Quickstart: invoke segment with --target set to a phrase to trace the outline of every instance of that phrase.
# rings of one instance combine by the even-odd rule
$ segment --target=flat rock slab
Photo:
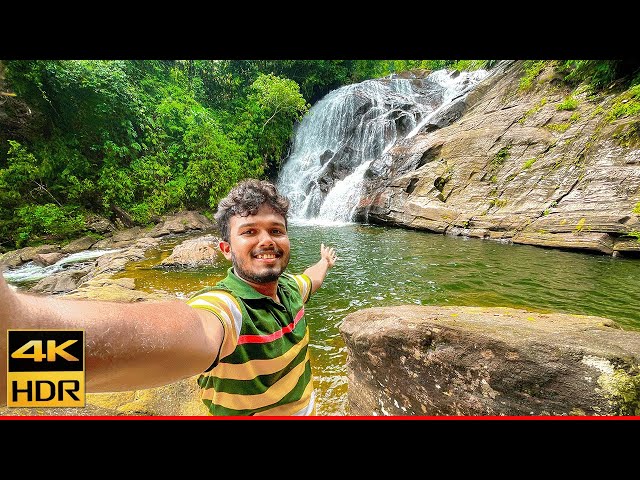
[[[417,306],[402,306],[364,309],[347,315],[339,329],[347,347],[348,403],[349,415],[479,416],[640,415],[640,332],[623,330],[612,320],[600,317],[553,313],[541,313],[508,308]]]

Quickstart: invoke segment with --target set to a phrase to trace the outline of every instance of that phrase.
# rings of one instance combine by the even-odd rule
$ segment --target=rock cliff
[[[427,125],[418,134],[395,145],[388,156],[372,162],[367,173],[366,190],[357,209],[357,219],[375,223],[400,226],[453,235],[461,235],[541,246],[640,256],[640,148],[638,115],[616,118],[611,111],[628,100],[623,94],[605,92],[595,95],[585,85],[574,89],[560,80],[551,63],[537,76],[532,88],[523,89],[521,83],[524,73],[524,63],[507,61],[499,64],[456,108],[459,119],[441,128],[436,124]]]

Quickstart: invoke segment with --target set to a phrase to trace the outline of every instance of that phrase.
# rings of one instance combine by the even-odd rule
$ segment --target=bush
[[[34,243],[44,240],[48,241],[52,240],[56,241],[75,236],[87,228],[82,214],[78,212],[76,207],[62,207],[49,203],[43,205],[27,205],[17,210],[17,217],[19,226],[16,238],[16,245],[20,247],[28,243]]]

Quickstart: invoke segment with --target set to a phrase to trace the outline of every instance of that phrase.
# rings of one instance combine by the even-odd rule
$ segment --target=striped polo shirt
[[[202,400],[212,415],[232,416],[243,415],[273,415],[282,416],[315,414],[315,400],[311,367],[308,348],[309,331],[304,314],[304,305],[311,295],[311,281],[308,275],[283,273],[278,280],[277,291],[281,304],[260,293],[233,273],[233,268],[229,268],[227,277],[212,287],[208,287],[196,293],[187,303],[191,307],[204,309],[213,313],[219,318],[224,328],[224,339],[215,361],[198,379]]]

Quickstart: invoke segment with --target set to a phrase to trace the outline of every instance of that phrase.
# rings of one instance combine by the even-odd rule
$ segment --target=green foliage
[[[76,138],[80,139],[81,147],[87,151],[100,146],[106,139],[117,142],[133,142],[140,132],[140,126],[136,121],[139,117],[139,113],[144,107],[137,95],[136,89],[123,69],[124,61],[79,60],[50,60],[46,61],[15,61],[8,63],[7,76],[20,96],[46,113],[52,127],[67,132],[73,132]]]
[[[491,169],[494,171],[498,169],[503,165],[506,160],[510,155],[511,144],[503,147],[496,153],[492,159],[491,164]]]
[[[534,157],[525,162],[523,165],[523,169],[528,169],[534,164],[537,159],[538,158]]]
[[[69,206],[63,207],[54,204],[49,203],[42,205],[26,205],[20,208],[15,212],[20,226],[17,231],[16,244],[20,248],[27,240],[36,241],[57,241],[84,231],[85,225],[83,214],[79,213],[77,208]]]
[[[459,71],[472,71],[480,69],[488,69],[495,65],[496,61],[494,60],[459,60],[449,67]]]
[[[288,140],[292,137],[294,123],[300,121],[310,107],[300,93],[298,85],[291,80],[273,75],[265,75],[261,74],[251,86],[246,105],[244,114],[249,117],[245,124],[246,130],[244,134],[246,142],[251,138],[256,145],[255,153],[263,159],[263,168],[273,173],[281,166]]]
[[[387,65],[388,73],[398,73],[411,70],[420,70],[420,69],[429,71],[452,67],[454,62],[450,60],[388,60]]]
[[[560,111],[567,110],[571,111],[576,109],[578,105],[578,101],[572,96],[570,95],[562,102],[557,105],[556,109]]]
[[[640,216],[640,202],[637,202],[632,211],[633,214]]]
[[[534,81],[546,66],[548,61],[540,60],[529,60],[524,62],[524,75],[521,79],[519,85],[519,89],[522,91],[526,91],[532,88]]]
[[[492,198],[489,203],[491,207],[501,208],[507,204],[507,200],[506,199]]]
[[[384,76],[389,73],[388,61],[380,60],[230,60],[208,61],[191,61],[195,77],[200,79],[199,95],[198,99],[205,104],[228,109],[231,105],[235,106],[246,97],[247,91],[260,75],[273,75],[292,80],[300,86],[300,92],[309,103],[313,103],[332,90],[346,84]]]
[[[625,117],[634,116],[640,114],[640,84],[639,84],[632,87],[615,100],[616,101],[607,114],[607,120],[612,121]]]
[[[233,183],[244,177],[263,177],[266,170],[277,170],[288,144],[294,125],[309,108],[296,83],[290,79],[260,72],[262,68],[292,71],[297,68],[311,90],[319,91],[331,82],[337,86],[348,81],[354,70],[353,61],[330,61],[307,64],[302,61],[97,61],[20,61],[5,61],[8,82],[21,100],[31,106],[43,120],[42,128],[19,142],[0,133],[0,170],[0,247],[16,247],[15,234],[20,231],[20,243],[25,244],[43,234],[46,222],[35,223],[32,229],[23,223],[45,215],[37,208],[47,204],[64,205],[113,217],[115,208],[125,209],[137,223],[145,224],[157,215],[182,208],[214,208]],[[381,64],[360,65],[362,75]],[[65,232],[71,233],[75,230],[63,222]],[[19,217],[13,213],[22,207],[24,214]]]
[[[609,400],[614,407],[614,414],[620,416],[635,416],[640,415],[640,369],[636,366],[631,366],[626,369],[616,368],[612,374],[604,374],[597,378],[597,382],[606,398]]]
[[[551,213],[551,209],[556,207],[558,203],[557,201],[552,201],[549,206],[549,207],[544,210],[542,214],[544,216],[546,216],[550,214]]]
[[[634,75],[637,75],[640,64],[637,60],[564,60],[558,63],[558,71],[564,75],[565,81],[574,84],[585,82],[597,91],[605,88],[617,79],[621,79],[627,77],[627,82],[632,81]]]
[[[60,201],[54,194],[50,185],[53,172],[51,166],[51,162],[41,161],[25,147],[16,141],[10,140],[4,168],[0,168],[0,244],[9,245],[16,240],[15,234],[18,228],[23,226],[21,218],[14,213],[29,203],[47,203],[53,202],[60,206]]]
[[[262,173],[260,166],[248,159],[245,152],[240,145],[227,138],[221,130],[213,123],[205,123],[185,134],[184,140],[187,152],[190,159],[184,173],[184,184],[175,183],[176,194],[180,187],[184,189],[185,200],[188,206],[194,207],[203,205],[211,208],[215,207],[220,199],[226,194],[233,184],[246,176],[260,177]]]
[[[625,124],[617,128],[612,135],[613,138],[617,139],[620,145],[626,147],[636,148],[640,143],[640,121],[636,121],[628,124]]]
[[[562,133],[569,129],[571,125],[571,123],[567,122],[565,123],[559,123],[549,124],[544,127],[550,130]]]

